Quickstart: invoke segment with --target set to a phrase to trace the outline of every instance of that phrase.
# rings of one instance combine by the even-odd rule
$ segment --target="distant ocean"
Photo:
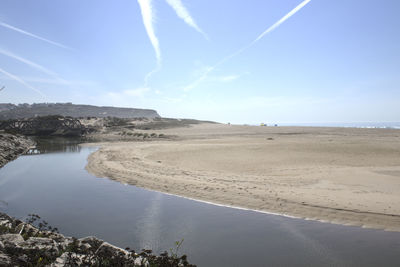
[[[345,127],[366,128],[381,128],[396,129],[400,129],[400,122],[353,122],[347,123],[336,122],[334,123],[265,123],[269,126],[272,126],[276,124],[279,126],[304,126],[323,127]]]

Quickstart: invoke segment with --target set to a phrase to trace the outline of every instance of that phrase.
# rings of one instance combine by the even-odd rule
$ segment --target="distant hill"
[[[161,116],[154,110],[148,109],[124,108],[95,106],[89,105],[77,105],[70,103],[50,103],[26,104],[21,104],[17,105],[5,103],[0,103],[0,120],[12,119],[29,118],[40,116],[58,115],[78,118],[79,117],[108,117],[131,118],[137,118],[141,117],[150,118],[157,118]]]
[[[7,103],[0,103],[0,112],[9,110],[16,107],[16,105]]]

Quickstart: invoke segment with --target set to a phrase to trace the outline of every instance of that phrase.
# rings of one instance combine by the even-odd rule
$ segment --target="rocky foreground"
[[[25,153],[28,149],[34,145],[34,142],[28,139],[21,135],[17,135],[2,133],[0,131],[0,168],[4,166],[7,162],[11,161],[18,157],[21,154]]]
[[[0,266],[195,266],[188,263],[185,255],[178,257],[176,249],[169,254],[167,252],[163,253],[158,256],[153,255],[150,250],[144,250],[138,254],[129,248],[122,249],[94,237],[87,237],[79,239],[71,237],[66,237],[58,233],[56,228],[52,228],[44,221],[39,221],[40,217],[36,215],[30,215],[28,222],[38,224],[38,227],[11,217],[0,212]]]

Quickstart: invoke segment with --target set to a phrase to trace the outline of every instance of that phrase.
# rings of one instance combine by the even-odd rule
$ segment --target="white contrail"
[[[10,57],[19,61],[33,68],[49,75],[53,77],[57,80],[64,83],[68,83],[68,82],[61,78],[60,78],[58,74],[40,65],[29,60],[14,54],[10,52],[0,48],[0,54]]]
[[[152,5],[152,0],[138,0],[138,1],[141,11],[143,23],[151,43],[154,49],[156,54],[157,64],[161,66],[161,53],[159,45],[159,42],[154,30],[154,24],[153,26],[154,18],[154,13]]]
[[[208,40],[208,37],[203,31],[197,24],[191,16],[189,12],[183,4],[181,0],[166,0],[166,1],[175,11],[178,17],[180,18],[187,24],[191,27],[193,28],[200,33]]]
[[[161,69],[161,64],[157,64],[156,68],[155,68],[148,73],[146,75],[144,79],[144,87],[149,87],[149,81],[152,75],[160,71]]]
[[[281,25],[284,22],[296,13],[307,4],[312,0],[305,0],[288,13],[278,21],[262,33],[254,40],[250,43],[231,54],[227,56],[205,71],[200,78],[183,88],[184,92],[192,89],[202,82],[204,80],[207,78],[208,74],[214,70],[220,65],[224,63],[230,59],[240,54],[251,47],[261,39],[267,34],[271,32]]]
[[[278,27],[285,21],[295,14],[296,13],[307,4],[312,0],[305,0],[297,6],[287,14],[283,17],[277,22],[266,30],[253,41],[252,44],[256,43],[258,41],[264,36],[272,31]]]
[[[26,31],[8,24],[0,21],[0,26],[7,28],[20,33],[43,41],[51,44],[62,48],[71,50],[72,49],[64,45],[50,40],[39,36]]]
[[[22,84],[28,88],[34,91],[44,97],[46,97],[41,91],[28,84],[20,78],[19,77],[12,74],[0,68],[0,72],[9,77]]]
[[[10,52],[2,49],[0,47],[0,54],[10,57],[19,61],[36,69],[49,75],[53,76],[57,76],[57,74],[50,70],[44,67],[29,60],[21,57]]]
[[[148,82],[150,78],[154,73],[158,72],[161,68],[161,52],[158,39],[155,33],[153,24],[154,22],[154,11],[152,5],[152,0],[138,0],[138,1],[141,11],[143,23],[145,27],[148,36],[153,47],[155,51],[156,56],[157,64],[156,68],[148,73],[145,77],[144,82],[145,80],[145,87],[148,87]]]

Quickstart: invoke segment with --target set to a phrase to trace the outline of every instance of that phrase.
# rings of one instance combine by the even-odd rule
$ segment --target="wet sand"
[[[168,129],[163,129],[160,133],[175,136],[174,140],[143,142],[135,142],[103,143],[100,149],[89,156],[86,170],[100,177],[106,177],[125,183],[154,190],[213,203],[330,222],[389,230],[400,231],[400,131],[387,129],[324,128],[310,127],[272,127],[240,126],[216,124],[199,124],[191,127]]]

